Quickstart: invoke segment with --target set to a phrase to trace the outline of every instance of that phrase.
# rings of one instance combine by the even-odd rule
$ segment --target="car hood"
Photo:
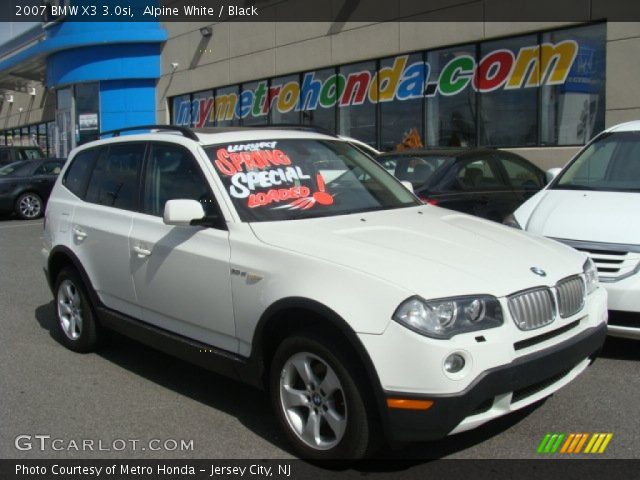
[[[556,242],[478,218],[432,206],[422,206],[360,214],[291,221],[251,223],[251,227],[258,238],[266,244],[357,270],[404,288],[411,293],[433,298],[469,294],[487,294],[501,296],[543,284],[552,285],[562,278],[582,271],[584,255]],[[532,274],[531,267],[541,267],[547,274],[545,278]]]
[[[603,242],[627,244],[638,244],[640,236],[640,193],[583,191],[569,190],[546,190],[527,220],[526,229],[531,232],[549,237],[597,242]]]

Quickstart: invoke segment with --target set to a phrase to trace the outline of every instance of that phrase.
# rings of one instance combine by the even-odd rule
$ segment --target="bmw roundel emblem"
[[[531,267],[530,270],[535,274],[539,276],[544,277],[546,276],[546,272],[542,269],[538,267]]]

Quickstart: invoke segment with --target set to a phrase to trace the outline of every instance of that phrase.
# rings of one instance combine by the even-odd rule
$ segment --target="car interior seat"
[[[482,169],[475,167],[470,167],[465,169],[465,173],[462,179],[463,185],[467,187],[474,187],[479,186],[481,182],[483,177],[483,173]]]

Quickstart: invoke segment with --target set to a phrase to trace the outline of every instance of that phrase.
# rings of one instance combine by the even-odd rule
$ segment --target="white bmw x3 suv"
[[[562,244],[487,221],[421,203],[408,189],[376,163],[340,138],[301,129],[256,128],[203,132],[165,126],[157,128],[175,131],[117,136],[87,144],[74,150],[53,190],[46,212],[43,256],[45,273],[54,295],[61,341],[72,350],[86,352],[96,348],[103,328],[112,329],[194,363],[268,390],[280,425],[300,456],[317,459],[358,458],[372,453],[382,437],[393,443],[438,438],[475,427],[549,396],[583,372],[600,349],[606,334],[606,292],[598,284],[594,266],[587,256]]]

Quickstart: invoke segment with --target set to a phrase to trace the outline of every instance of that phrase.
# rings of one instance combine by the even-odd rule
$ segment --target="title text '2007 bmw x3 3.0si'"
[[[88,352],[98,344],[102,329],[112,329],[199,365],[268,390],[281,427],[300,456],[313,459],[358,458],[371,453],[382,437],[393,443],[439,438],[472,428],[547,397],[584,371],[602,346],[606,332],[606,292],[598,285],[595,267],[585,255],[559,243],[476,218],[424,204],[379,165],[341,139],[302,128],[221,129],[205,132],[166,126],[147,133],[113,137],[83,145],[74,151],[56,183],[47,208],[43,249],[45,273],[53,291],[62,342],[73,351]]]

